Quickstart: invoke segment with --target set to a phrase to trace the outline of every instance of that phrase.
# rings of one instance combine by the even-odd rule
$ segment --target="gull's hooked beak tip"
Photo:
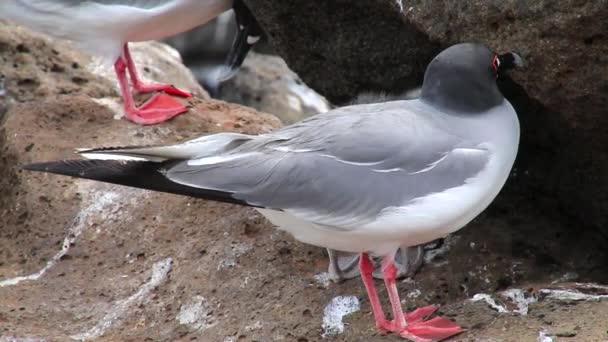
[[[522,68],[526,66],[526,64],[524,60],[521,56],[521,55],[515,52],[511,52],[511,54],[513,57],[513,65],[518,68]]]
[[[492,65],[496,73],[499,74],[515,68],[519,69],[520,68],[524,68],[526,64],[524,60],[521,55],[515,52],[509,52],[499,55],[495,55]]]

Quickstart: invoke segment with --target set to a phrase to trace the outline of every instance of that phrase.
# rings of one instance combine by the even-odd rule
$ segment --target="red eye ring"
[[[497,73],[498,69],[500,65],[500,61],[498,57],[498,55],[495,55],[492,60],[492,67],[495,73]]]

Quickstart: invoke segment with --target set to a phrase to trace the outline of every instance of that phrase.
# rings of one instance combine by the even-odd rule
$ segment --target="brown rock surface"
[[[284,125],[292,124],[310,116],[328,111],[331,107],[327,100],[310,88],[292,71],[288,67],[280,57],[258,53],[250,52],[239,70],[232,78],[225,81],[220,85],[217,97],[227,101],[242,104],[264,112],[270,113],[278,117]]]

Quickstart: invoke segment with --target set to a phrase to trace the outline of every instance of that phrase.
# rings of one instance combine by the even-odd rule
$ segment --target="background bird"
[[[350,106],[329,111],[268,134],[256,136],[232,133],[220,133],[169,146],[86,149],[78,152],[91,160],[67,160],[27,165],[25,169],[59,174],[255,207],[274,224],[303,242],[336,250],[360,253],[359,267],[370,301],[377,327],[417,342],[441,340],[464,331],[457,324],[443,317],[428,318],[438,307],[430,305],[406,314],[402,308],[396,284],[395,252],[402,246],[417,246],[461,229],[489,205],[506,182],[517,153],[519,140],[519,122],[514,109],[498,90],[495,80],[500,73],[523,63],[516,53],[496,55],[483,45],[468,43],[451,46],[434,58],[426,70],[420,99]],[[387,319],[381,307],[372,277],[373,267],[368,254],[383,256],[382,271],[392,310],[392,320]]]
[[[115,1],[93,0],[2,0],[0,4],[0,18],[7,19],[58,38],[74,41],[78,46],[90,53],[107,58],[113,62],[124,104],[125,116],[130,121],[144,125],[160,123],[186,111],[187,107],[177,100],[164,93],[184,97],[192,96],[189,92],[178,89],[168,84],[143,82],[137,72],[128,47],[128,42],[158,40],[190,29],[205,23],[231,8],[235,10],[238,28],[231,52],[228,58],[230,74],[240,66],[250,48],[259,38],[258,34],[261,30],[252,14],[241,0],[131,0]],[[128,77],[135,92],[159,92],[138,108],[130,91]]]

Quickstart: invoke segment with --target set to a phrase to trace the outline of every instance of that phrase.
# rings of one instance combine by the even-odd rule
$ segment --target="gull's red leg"
[[[367,253],[361,253],[359,261],[360,274],[368,295],[377,327],[382,330],[389,331],[393,331],[392,323],[386,320],[383,310],[376,291],[372,274],[374,270],[374,266]]]
[[[125,118],[133,122],[144,125],[156,124],[168,120],[181,113],[187,111],[187,107],[177,100],[166,94],[158,94],[154,96],[140,107],[135,107],[134,99],[130,91],[126,74],[127,64],[123,58],[119,56],[114,65],[122,97],[124,102]]]
[[[400,331],[406,327],[406,321],[405,316],[402,309],[398,292],[396,282],[397,269],[394,263],[392,256],[388,256],[383,259],[382,266],[383,277],[387,290],[393,313],[393,323],[396,330]]]
[[[192,96],[191,93],[177,88],[169,84],[161,83],[145,83],[140,79],[135,66],[134,62],[132,58],[127,44],[125,44],[123,48],[123,56],[125,60],[130,79],[133,87],[136,91],[140,93],[144,93],[158,91],[163,91],[169,94],[184,97],[188,97]]]
[[[427,342],[440,341],[463,331],[463,329],[448,319],[441,317],[435,317],[429,320],[425,320],[438,308],[432,305],[418,309],[406,315],[403,312],[395,279],[397,274],[397,270],[391,256],[384,257],[382,266],[383,276],[391,304],[394,318],[393,325],[403,338],[416,342]]]

